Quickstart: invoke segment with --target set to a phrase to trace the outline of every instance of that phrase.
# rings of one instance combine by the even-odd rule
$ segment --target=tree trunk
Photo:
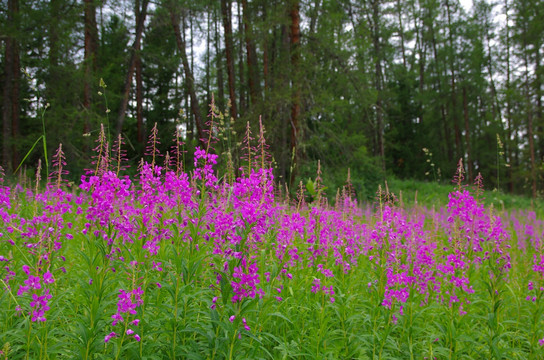
[[[191,73],[195,72],[194,71],[194,44],[193,23],[193,17],[189,9],[189,24],[190,44],[190,65]],[[186,24],[185,22],[186,16],[184,16],[183,27],[183,36],[185,36],[185,30]],[[185,37],[185,41],[186,43],[186,39]]]
[[[422,97],[424,89],[425,78],[426,53],[427,49],[426,42],[423,41],[423,33],[424,25],[421,17],[421,13],[416,11],[415,2],[412,2],[412,15],[414,18],[414,27],[416,38],[415,42],[416,46],[416,49],[411,57],[415,59],[416,50],[419,56],[418,62],[419,60],[418,68],[419,74],[419,82],[418,86],[420,98]],[[423,107],[422,100],[418,100],[418,114],[419,124],[423,124]],[[419,21],[422,21],[421,28],[419,25]]]
[[[214,31],[216,59],[217,75],[217,79],[218,97],[216,100],[217,105],[221,111],[224,111],[224,100],[225,96],[224,91],[224,81],[223,70],[222,53],[220,44],[219,27],[217,21],[217,16],[214,16]]]
[[[471,132],[469,124],[469,115],[468,106],[467,91],[466,86],[463,86],[463,107],[464,117],[465,137],[467,157],[467,161],[466,161],[468,169],[468,182],[471,183],[474,178],[473,175],[473,167],[471,151],[470,136]]]
[[[6,37],[5,44],[4,74],[3,111],[3,139],[2,143],[3,159],[4,168],[9,175],[18,164],[19,159],[16,145],[18,140],[19,132],[20,109],[19,96],[20,62],[18,44],[15,35],[11,34]],[[17,18],[19,10],[19,5],[18,0],[8,0],[8,22],[15,30],[17,27]]]
[[[248,6],[248,0],[242,0],[243,15],[243,19],[244,27],[247,58],[248,72],[248,80],[251,104],[257,103],[260,98],[260,93],[258,77],[257,61],[256,50],[254,44],[253,32],[250,20],[250,16]]]
[[[534,83],[536,99],[536,112],[537,124],[539,140],[540,157],[540,161],[544,160],[544,112],[542,98],[543,97],[542,90],[542,74],[543,68],[542,68],[540,51],[541,47],[540,41],[537,40],[537,42],[534,48],[535,49],[535,53],[534,57],[535,61],[535,78]]]
[[[531,189],[532,196],[535,200],[537,195],[536,176],[535,152],[534,140],[533,119],[533,116],[530,102],[528,100],[527,109],[527,119],[529,146],[530,157],[531,173]]]
[[[84,65],[85,69],[83,105],[85,113],[84,122],[84,133],[88,133],[90,130],[90,117],[92,101],[92,90],[93,74],[96,67],[96,57],[98,45],[98,34],[96,18],[96,7],[93,0],[84,0]]]
[[[270,85],[269,76],[269,32],[268,28],[265,28],[263,38],[263,74],[264,84],[265,102],[266,100],[266,94],[269,89]],[[262,17],[262,21],[265,23],[267,19],[266,14],[267,14],[266,10],[266,6],[263,6]]]
[[[137,55],[136,59],[135,68],[136,92],[136,108],[137,130],[137,140],[140,144],[144,144],[145,138],[144,132],[143,115],[143,93],[142,70],[142,65],[141,58],[140,54],[141,44],[138,44],[138,48],[136,50]]]
[[[247,108],[246,93],[245,88],[244,65],[244,33],[242,25],[243,24],[242,15],[240,7],[240,2],[238,2],[237,5],[238,28],[240,29],[239,34],[238,60],[239,86],[239,104],[238,113],[244,113]]]
[[[529,70],[529,49],[527,40],[528,32],[527,28],[525,26],[522,31],[523,45],[523,49],[525,73],[525,104],[527,120],[527,133],[529,144],[530,167],[531,181],[531,193],[533,198],[536,199],[537,192],[536,189],[536,175],[535,152],[534,140],[533,117],[533,110],[531,100]]]
[[[127,73],[125,79],[123,93],[123,97],[120,105],[117,122],[117,134],[121,134],[128,103],[132,79],[139,57],[139,51],[141,40],[143,33],[144,26],[149,0],[143,0],[141,10],[137,8],[136,25],[136,31],[134,43],[131,47],[131,54]]]
[[[171,23],[175,33],[177,44],[182,60],[187,88],[189,94],[192,112],[194,116],[199,140],[203,146],[207,146],[203,131],[203,120],[200,112],[200,108],[194,86],[194,80],[186,52],[186,44],[184,39],[181,34],[180,28],[179,17],[172,8],[170,11]],[[185,24],[183,24],[183,28],[185,28]]]
[[[502,119],[502,112],[500,104],[500,100],[499,100],[494,78],[493,59],[491,47],[491,31],[490,27],[488,23],[488,19],[486,17],[486,25],[485,23],[486,31],[487,53],[487,66],[489,74],[491,93],[493,99],[492,103],[492,107],[493,115],[492,114],[493,120]]]
[[[376,119],[377,141],[378,152],[381,159],[381,163],[382,171],[385,173],[386,168],[385,163],[384,128],[382,93],[383,89],[382,84],[381,46],[380,41],[380,34],[379,21],[380,17],[379,4],[379,0],[372,0],[372,28],[373,44],[375,59],[375,84],[377,95],[376,104]]]
[[[505,95],[506,107],[507,137],[506,148],[508,168],[507,172],[508,180],[508,188],[510,193],[514,193],[513,168],[514,163],[513,154],[513,150],[515,145],[513,137],[512,105],[511,94],[511,81],[510,38],[510,27],[509,23],[510,19],[509,6],[508,0],[504,0],[504,8],[506,19],[505,23],[506,39],[506,45],[505,49],[506,53],[506,97]]]
[[[310,16],[310,21],[309,32],[310,36],[314,37],[316,34],[315,35],[317,25],[317,21],[318,21],[321,3],[321,0],[315,0],[313,9],[312,10]]]
[[[230,112],[232,117],[235,119],[237,118],[237,109],[236,102],[235,83],[233,49],[232,29],[231,20],[231,5],[230,0],[221,0],[221,5],[223,24],[225,35],[225,44],[226,54],[227,68],[229,91],[231,107]]]
[[[298,166],[299,150],[298,141],[300,137],[300,126],[299,122],[300,112],[300,86],[298,82],[299,60],[300,56],[299,52],[300,40],[300,21],[299,4],[298,0],[293,0],[290,11],[291,24],[290,29],[290,41],[291,63],[291,79],[292,83],[291,114],[290,118],[291,126],[291,149],[293,156],[293,160],[294,166],[291,172],[290,185],[294,183],[296,173],[296,169]]]
[[[446,113],[444,104],[440,101],[440,109],[443,127],[444,131],[444,135],[446,147],[446,152],[449,159],[453,159],[454,157],[453,150],[451,142],[451,137],[449,125],[446,117]],[[440,60],[438,57],[438,55],[435,32],[434,31],[434,27],[431,22],[430,30],[431,34],[431,38],[433,50],[435,70],[437,79],[436,82],[438,94],[442,94],[442,87],[440,78],[442,75],[442,71],[439,66]],[[431,21],[435,21],[432,18]]]
[[[60,86],[59,59],[59,31],[58,26],[60,22],[60,17],[61,5],[58,0],[51,0],[49,6],[49,15],[51,19],[48,25],[49,35],[48,33],[49,51],[49,71],[46,88],[47,87],[45,95],[49,102],[56,96]]]
[[[208,12],[207,15],[206,38],[206,56],[205,63],[206,61],[205,75],[206,97],[206,105],[211,105],[210,74],[211,70],[210,57],[211,31],[210,33],[211,27],[211,12]]]
[[[455,75],[455,61],[454,56],[456,56],[454,45],[453,35],[450,6],[449,0],[446,0],[445,4],[446,6],[447,17],[448,27],[448,35],[450,50],[448,57],[449,57],[450,74],[451,84],[451,115],[454,127],[455,137],[456,159],[463,157],[463,151],[461,141],[461,134],[458,117],[457,110],[456,76]]]
[[[397,12],[399,27],[399,34],[401,45],[401,52],[403,63],[404,69],[408,70],[407,69],[407,62],[406,57],[405,42],[404,29],[402,20],[403,8],[400,0],[397,0]]]

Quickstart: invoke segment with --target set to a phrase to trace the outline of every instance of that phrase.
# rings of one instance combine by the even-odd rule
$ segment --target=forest
[[[156,0],[113,1],[109,0],[1,0],[0,5],[0,105],[2,110],[1,165],[8,176],[33,176],[39,160],[45,173],[55,151],[61,143],[72,180],[77,181],[91,161],[102,126],[110,148],[124,152],[134,174],[150,136],[161,139],[160,154],[171,155],[172,137],[184,145],[184,166],[190,171],[195,146],[203,145],[206,130],[217,138],[214,150],[238,169],[243,147],[265,135],[277,181],[295,189],[299,182],[321,172],[324,184],[333,189],[344,184],[348,175],[359,198],[372,197],[378,184],[389,177],[449,183],[461,158],[470,183],[481,173],[487,188],[536,197],[542,195],[544,168],[543,49],[544,33],[544,1],[540,0],[391,0]],[[220,126],[209,131],[210,117],[216,119]]]

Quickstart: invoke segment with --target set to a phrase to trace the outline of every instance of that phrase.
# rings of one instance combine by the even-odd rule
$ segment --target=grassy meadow
[[[99,140],[94,165],[77,185],[62,180],[67,168],[61,152],[57,152],[46,187],[39,182],[0,187],[0,359],[544,359],[544,254],[543,249],[544,221],[525,203],[482,190],[481,181],[466,185],[460,167],[453,186],[442,186],[395,181],[388,184],[389,191],[379,190],[373,204],[358,204],[348,183],[329,204],[319,174],[293,196],[278,187],[267,164],[264,142],[259,142],[246,158],[244,170],[216,173],[217,156],[209,149],[196,148],[193,172],[185,172],[175,151],[171,158],[160,157],[153,142],[135,177],[123,176],[121,155],[111,151]]]

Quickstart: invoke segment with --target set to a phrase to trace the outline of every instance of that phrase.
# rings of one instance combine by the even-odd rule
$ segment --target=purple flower
[[[44,294],[40,296],[36,294],[32,294],[33,301],[30,303],[30,307],[33,308],[31,313],[32,317],[32,321],[38,321],[43,322],[47,320],[44,316],[46,311],[47,311],[51,308],[48,305],[48,300],[52,298],[52,296],[47,288],[44,293]]]
[[[250,331],[251,329],[247,324],[246,319],[244,318],[242,318],[242,322],[244,326],[244,328],[246,331]]]
[[[27,286],[20,286],[17,292],[17,295],[20,296],[21,296],[25,293],[30,291],[30,288]]]
[[[214,310],[215,308],[216,310],[216,303],[218,298],[216,295],[214,298],[213,296],[212,302],[212,306],[211,304],[210,309]]]
[[[44,283],[48,284],[52,284],[55,281],[52,275],[48,270],[47,272],[43,274],[43,279]]]
[[[104,340],[105,342],[105,343],[109,342],[110,339],[117,336],[118,335],[114,332],[109,333],[111,334],[106,335]]]
[[[123,322],[124,320],[120,313],[117,313],[111,316],[113,320],[112,324],[113,326],[117,325],[118,322]]]
[[[28,275],[30,275],[30,269],[28,265],[23,265],[22,268],[23,272]]]
[[[158,262],[152,261],[152,266],[154,270],[161,271],[163,270],[161,266],[160,267],[161,263],[162,262]]]
[[[321,290],[321,283],[320,279],[317,279],[317,278],[313,280],[313,285],[311,289],[311,292],[316,293]]]
[[[29,275],[28,279],[23,282],[31,289],[35,289],[37,290],[41,289],[40,277],[31,275]]]

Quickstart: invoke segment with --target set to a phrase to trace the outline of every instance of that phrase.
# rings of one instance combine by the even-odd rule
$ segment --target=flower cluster
[[[143,293],[142,289],[139,287],[131,291],[127,291],[122,289],[119,290],[117,306],[117,312],[111,316],[113,320],[111,325],[115,327],[118,323],[127,321],[132,315],[137,315],[137,308],[141,306],[143,303],[142,297]],[[140,336],[134,332],[134,330],[127,326],[126,335],[131,335],[136,341],[140,341]],[[117,336],[116,332],[112,332],[105,336],[105,342],[108,342],[113,337]],[[132,326],[138,326],[140,321],[139,319],[135,318],[128,323]]]
[[[213,167],[217,162],[218,155],[207,152],[199,147],[196,147],[194,155],[194,164],[195,168],[193,176],[194,179],[204,181],[205,185],[209,187],[215,186],[218,180],[214,173]]]

